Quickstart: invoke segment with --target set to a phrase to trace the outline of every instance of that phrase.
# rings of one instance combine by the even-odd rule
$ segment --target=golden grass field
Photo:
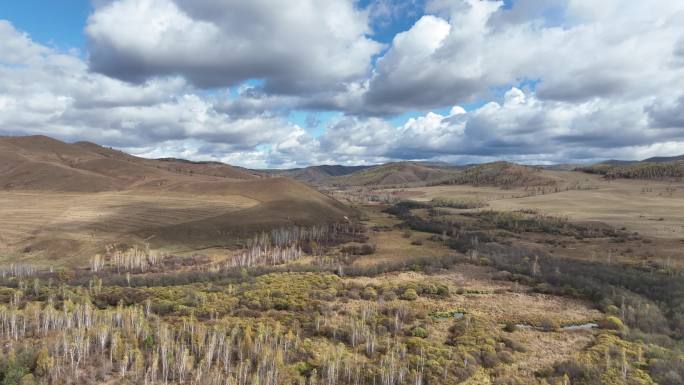
[[[565,216],[574,221],[601,221],[618,228],[624,227],[630,231],[636,231],[643,235],[661,238],[680,239],[684,238],[684,182],[655,181],[647,180],[604,180],[597,176],[573,172],[552,171],[552,175],[573,183],[578,180],[587,189],[572,189],[564,191],[536,194],[523,188],[503,189],[492,187],[478,187],[459,185],[409,188],[404,190],[408,198],[421,201],[427,201],[435,198],[466,199],[483,201],[489,205],[484,209],[503,210],[536,209],[545,214],[557,216]]]
[[[243,196],[226,196],[216,197],[169,193],[139,194],[129,192],[75,193],[55,193],[5,191],[0,193],[0,211],[3,219],[0,223],[0,250],[12,253],[20,246],[26,245],[25,254],[41,257],[45,253],[52,255],[62,254],[64,258],[55,258],[52,262],[58,265],[71,262],[74,258],[98,252],[104,244],[119,242],[135,242],[135,232],[152,228],[181,224],[185,222],[205,219],[254,206],[260,202]]]
[[[412,231],[404,232],[392,228],[401,222],[396,217],[382,212],[378,206],[366,206],[362,209],[365,216],[364,225],[369,229],[368,234],[369,238],[368,243],[376,245],[376,252],[369,256],[362,256],[355,261],[355,264],[366,265],[377,263],[394,261],[419,257],[436,257],[455,253],[454,251],[447,248],[440,242],[429,240],[431,234],[417,231]],[[420,245],[412,244],[411,241],[420,240]]]

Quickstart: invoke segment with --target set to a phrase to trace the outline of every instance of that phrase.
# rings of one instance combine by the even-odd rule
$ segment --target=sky
[[[214,160],[252,168],[288,168],[319,164],[354,165],[406,160],[427,160],[462,164],[504,159],[528,164],[581,163],[610,159],[637,159],[684,154],[684,2],[667,0],[630,1],[610,0],[251,0],[50,0],[0,1],[0,135],[46,135],[70,142],[86,140],[146,157],[177,157],[196,160]]]

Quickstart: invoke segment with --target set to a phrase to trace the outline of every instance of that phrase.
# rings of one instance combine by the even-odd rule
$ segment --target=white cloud
[[[369,33],[367,13],[357,10],[352,0],[256,1],[166,0],[116,0],[97,7],[90,17],[86,28],[91,54],[91,64],[94,70],[122,79],[138,81],[157,76],[181,74],[197,85],[217,87],[234,85],[251,78],[264,79],[268,90],[278,93],[293,94],[337,88],[342,83],[366,77],[370,69],[371,57],[381,49],[381,45],[364,36]]]
[[[409,120],[395,129],[379,118],[346,118],[332,125],[320,140],[332,154],[347,159],[351,157],[389,160],[400,159],[431,159],[466,162],[500,159],[529,162],[546,162],[586,161],[616,157],[633,159],[643,155],[654,156],[659,150],[668,155],[683,152],[684,136],[684,128],[668,129],[654,128],[650,125],[649,112],[643,109],[643,100],[627,103],[613,103],[609,100],[594,99],[580,103],[539,99],[536,94],[511,87],[504,95],[502,103],[491,102],[469,112],[455,105],[446,116],[432,112]]]
[[[267,114],[234,117],[216,108],[211,98],[201,97],[179,77],[151,80],[139,85],[133,85],[98,74],[89,72],[86,63],[76,56],[59,52],[31,41],[29,37],[15,30],[9,23],[0,21],[0,135],[43,134],[66,140],[90,140],[101,144],[130,149],[137,153],[151,155],[158,154],[204,158],[219,158],[229,153],[259,153],[256,148],[289,141],[293,131],[299,129],[281,118]],[[265,164],[268,153],[260,161]],[[198,152],[199,149],[210,150],[205,153]],[[240,164],[246,163],[235,159]]]
[[[513,4],[512,8],[503,8],[503,2],[471,0],[432,1],[426,8],[435,15],[426,15],[407,31],[396,36],[387,54],[380,60],[363,96],[364,103],[348,104],[360,112],[375,114],[394,113],[413,109],[432,108],[492,97],[491,88],[514,85],[525,79],[539,80],[537,97],[581,103],[592,98],[610,98],[614,100],[632,100],[684,88],[684,67],[677,53],[682,49],[678,42],[684,35],[684,3],[660,0],[654,2],[576,1],[554,0],[541,5],[533,0],[522,0]]]

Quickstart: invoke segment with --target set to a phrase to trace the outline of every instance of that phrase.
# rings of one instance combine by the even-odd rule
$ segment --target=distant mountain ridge
[[[657,156],[648,158],[641,160],[629,160],[611,159],[600,162],[593,164],[605,164],[609,165],[618,166],[633,164],[638,163],[660,163],[676,161],[680,161],[684,160],[684,154],[676,156]]]
[[[611,179],[619,178],[632,179],[657,179],[680,178],[684,177],[684,155],[679,156],[663,157],[653,157],[639,161],[619,161],[611,160],[587,166],[578,167],[576,170],[588,173],[601,175],[606,178]]]
[[[640,161],[643,162],[654,162],[658,163],[661,162],[682,161],[684,160],[684,153],[683,155],[666,157],[659,156],[655,157],[653,157]]]
[[[504,161],[460,166],[442,162],[430,162],[402,161],[370,166],[360,166],[358,170],[348,166],[315,166],[299,169],[278,171],[278,175],[285,175],[307,183],[319,186],[338,187],[377,187],[381,188],[398,187],[416,187],[432,185],[459,184],[470,185],[483,185],[500,187],[539,186],[550,186],[559,182],[557,175],[552,177],[541,172],[545,167],[519,165]],[[320,167],[343,167],[338,169],[337,175],[333,172],[321,172]],[[559,170],[568,170],[567,167]]]
[[[205,177],[236,181],[258,179],[270,176],[288,177],[311,185],[342,186],[414,186],[436,184],[485,184],[494,186],[505,185],[547,185],[553,183],[534,170],[575,170],[617,177],[641,177],[680,176],[680,162],[684,161],[684,155],[667,157],[659,156],[637,161],[609,160],[588,166],[576,165],[528,166],[503,161],[490,163],[459,166],[441,162],[402,161],[382,164],[353,166],[329,164],[282,170],[251,170],[214,161],[195,161],[173,158],[145,159],[89,142],[65,143],[42,135],[19,137],[0,137],[0,189],[49,189],[67,191],[85,191],[90,192],[126,189],[174,180],[180,177]]]
[[[316,183],[332,177],[343,176],[369,168],[374,166],[356,166],[334,165],[317,165],[307,167],[282,170],[258,170],[261,172],[265,172],[269,174],[289,177],[307,183]]]
[[[364,186],[399,186],[414,185],[432,183],[448,178],[454,172],[450,166],[437,166],[420,162],[398,162],[388,163],[371,167],[342,176],[330,178],[324,182],[327,184],[345,186],[343,185]]]
[[[332,175],[332,173],[320,173],[316,166],[303,169],[289,170],[280,174],[290,176],[302,181],[320,186],[343,187],[357,186],[362,187],[416,187],[430,185],[459,184],[496,186],[503,187],[528,186],[549,186],[557,183],[557,178],[549,178],[541,172],[541,167],[526,166],[502,161],[480,164],[459,166],[441,162],[425,162],[404,161],[393,162],[372,166],[361,166],[360,170],[355,170],[351,167],[344,166],[343,175]],[[314,169],[318,173],[311,175]]]
[[[443,181],[443,184],[452,184],[482,186],[490,186],[506,188],[516,187],[539,186],[548,186],[556,184],[556,180],[550,178],[545,175],[542,168],[522,165],[503,161],[498,161],[469,167],[454,175],[453,179]]]

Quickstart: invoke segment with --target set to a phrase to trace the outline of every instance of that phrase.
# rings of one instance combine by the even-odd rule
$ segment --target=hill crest
[[[139,184],[148,184],[153,180],[165,181],[181,178],[200,178],[215,177],[236,180],[245,180],[258,179],[259,175],[224,164],[209,164],[179,161],[164,161],[141,158],[89,142],[66,143],[46,136],[0,137],[0,188],[5,189],[51,190],[56,191],[91,192],[130,189]]]

